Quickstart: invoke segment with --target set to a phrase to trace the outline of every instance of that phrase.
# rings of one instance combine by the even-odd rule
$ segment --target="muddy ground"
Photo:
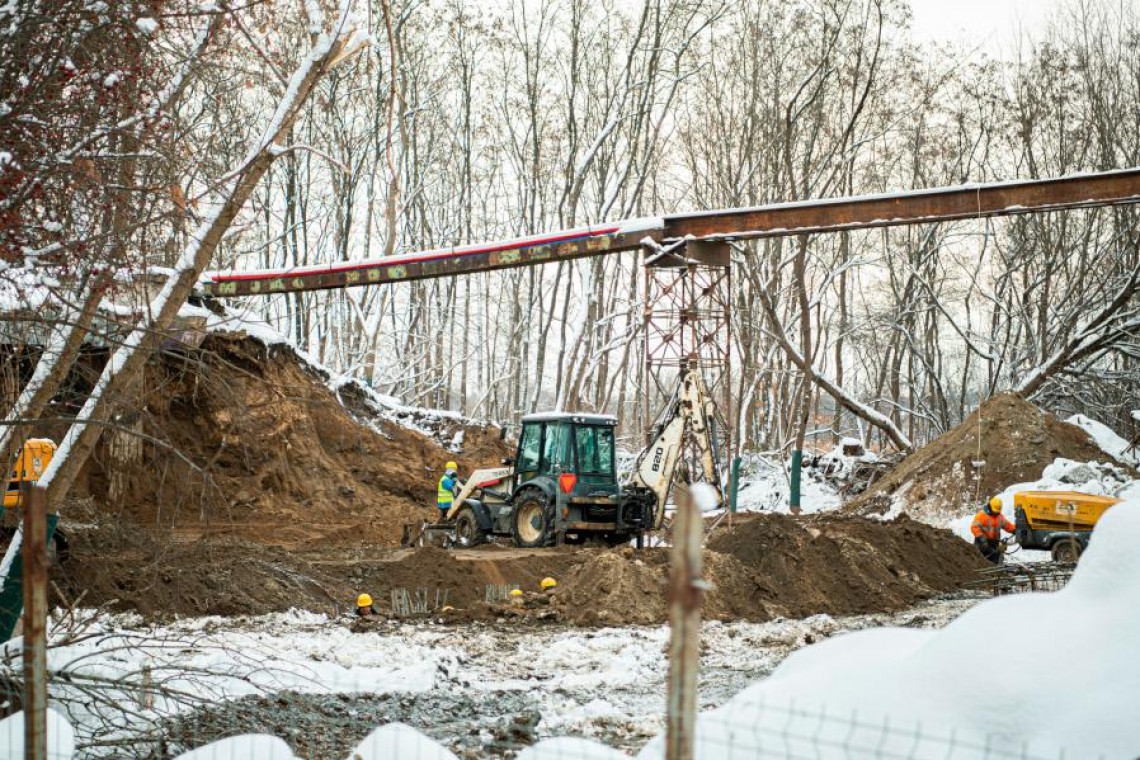
[[[62,513],[71,548],[55,575],[67,602],[166,616],[259,614],[297,608],[325,612],[344,611],[361,591],[371,593],[384,615],[408,614],[409,605],[392,603],[403,596],[420,615],[446,606],[449,621],[506,617],[562,621],[577,625],[650,624],[665,621],[666,550],[559,548],[532,552],[492,546],[462,552],[396,549],[403,525],[433,513],[434,483],[445,462],[455,458],[463,471],[498,462],[509,451],[498,430],[446,414],[404,409],[358,385],[335,383],[288,347],[268,346],[241,335],[211,334],[198,349],[161,354],[149,363],[139,393],[144,402],[106,434]],[[711,537],[705,573],[714,586],[704,602],[707,618],[767,621],[778,616],[863,613],[899,609],[969,581],[979,563],[970,547],[946,532],[909,522],[757,516]],[[515,586],[528,593],[519,604],[488,603],[488,592]],[[539,581],[548,575],[560,581],[554,593],[538,595]]]

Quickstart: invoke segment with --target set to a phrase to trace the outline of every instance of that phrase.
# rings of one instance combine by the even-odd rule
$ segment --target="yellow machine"
[[[4,498],[4,508],[16,508],[19,504],[21,483],[25,481],[36,482],[46,469],[55,454],[57,447],[55,443],[48,439],[29,439],[25,444],[14,466],[8,482]]]
[[[1087,546],[1091,534],[1096,524],[1107,509],[1121,501],[1116,498],[1065,491],[1028,491],[1015,493],[1014,504],[1016,512],[1015,525],[1015,535],[1019,544],[1024,548],[1050,551],[1054,560],[1062,562],[1075,562]]]

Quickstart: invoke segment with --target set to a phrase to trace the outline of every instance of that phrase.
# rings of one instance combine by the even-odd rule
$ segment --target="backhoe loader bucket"
[[[400,547],[409,548],[431,546],[442,548],[450,548],[456,544],[454,522],[435,523],[424,520],[416,522],[403,524]]]

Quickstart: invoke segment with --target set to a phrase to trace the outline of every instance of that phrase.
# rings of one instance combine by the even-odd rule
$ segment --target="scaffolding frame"
[[[717,408],[714,441],[722,484],[727,485],[729,467],[735,455],[734,412],[731,377],[732,270],[730,245],[723,241],[687,241],[666,249],[643,249],[644,294],[643,321],[644,374],[641,392],[643,432],[648,445],[656,415],[672,392],[682,367],[697,367]],[[686,456],[686,461],[694,465],[692,457]]]

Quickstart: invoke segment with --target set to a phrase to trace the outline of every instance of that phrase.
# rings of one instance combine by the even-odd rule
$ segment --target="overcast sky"
[[[1043,25],[1051,9],[1057,6],[1061,0],[911,0],[914,13],[914,35],[921,40],[951,40],[984,45],[988,51],[996,53],[998,48],[1008,49],[1020,27],[1032,32]],[[1104,0],[1115,3],[1120,0]]]

